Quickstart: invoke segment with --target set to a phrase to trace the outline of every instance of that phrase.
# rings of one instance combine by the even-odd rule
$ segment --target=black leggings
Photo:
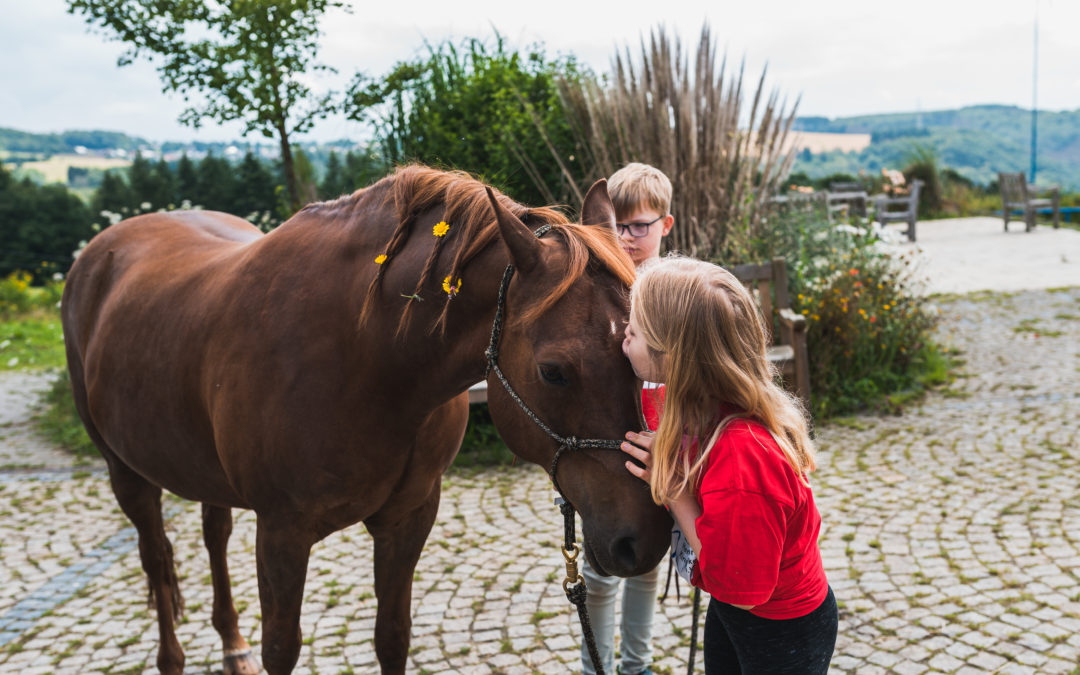
[[[728,604],[712,599],[709,604],[705,627],[703,652],[706,675],[826,675],[835,645],[838,627],[838,609],[831,587],[827,596],[817,609],[805,616],[786,620],[773,620],[762,618]]]

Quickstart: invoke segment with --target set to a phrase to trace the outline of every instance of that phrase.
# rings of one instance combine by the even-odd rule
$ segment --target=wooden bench
[[[1039,189],[1033,186],[1028,186],[1024,173],[999,173],[999,187],[1003,204],[1004,229],[1007,233],[1012,212],[1019,211],[1023,213],[1025,224],[1025,231],[1029,232],[1035,229],[1037,211],[1048,211],[1052,214],[1054,229],[1060,226],[1060,193],[1058,188]],[[1041,193],[1049,196],[1044,198],[1039,196]]]
[[[786,385],[803,400],[805,407],[809,410],[811,393],[806,335],[807,325],[806,318],[791,309],[785,260],[777,257],[770,263],[740,265],[728,268],[732,273],[754,296],[758,303],[767,328],[773,336],[773,344],[769,348],[767,354],[769,361],[775,365],[783,377]],[[487,401],[487,382],[483,381],[469,388],[469,404],[482,403]]]
[[[866,217],[868,195],[862,183],[858,182],[834,182],[829,183],[826,199],[828,206],[828,214],[831,222],[837,216],[841,214],[857,215],[862,217]]]
[[[810,410],[811,391],[806,333],[807,329],[806,318],[791,308],[785,259],[775,257],[771,262],[762,264],[745,264],[728,268],[756,298],[767,329],[773,337],[773,344],[769,348],[767,354],[769,361],[775,365],[783,377],[786,386],[801,398],[807,410]]]
[[[923,185],[923,181],[916,179],[911,183],[909,195],[890,197],[886,195],[879,195],[875,197],[875,217],[882,226],[894,222],[906,222],[908,226],[906,232],[908,239],[913,243],[916,239],[916,228],[919,194]]]

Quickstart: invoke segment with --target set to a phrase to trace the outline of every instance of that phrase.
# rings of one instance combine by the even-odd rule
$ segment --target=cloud
[[[776,87],[791,100],[801,95],[800,114],[838,116],[991,103],[1030,105],[1034,5],[1006,0],[984,0],[976,9],[968,3],[915,0],[899,5],[849,0],[809,3],[798,0],[760,0],[756,3],[670,0],[641,9],[565,0],[547,0],[541,8],[498,0],[461,0],[455,3],[421,0],[408,3],[355,3],[354,13],[333,12],[325,21],[320,60],[341,70],[339,77],[322,80],[322,87],[342,86],[357,69],[377,78],[399,61],[423,55],[425,44],[474,37],[491,40],[498,29],[513,50],[543,41],[549,54],[570,53],[597,71],[606,72],[616,49],[628,48],[635,59],[641,42],[661,23],[680,35],[686,47],[694,48],[702,22],[707,19],[731,73],[745,58],[747,79],[754,82],[768,63],[768,88]],[[82,18],[65,14],[63,0],[5,3],[5,19],[0,29],[5,58],[0,64],[2,124],[35,132],[89,127],[121,130],[153,139],[231,140],[239,137],[239,126],[208,125],[196,132],[176,123],[183,101],[163,95],[156,71],[144,61],[120,69],[115,62],[124,47],[88,30]],[[1080,60],[1074,30],[1080,23],[1080,2],[1057,0],[1040,4],[1039,107],[1062,109],[1080,108],[1076,65]],[[335,117],[318,125],[314,138],[327,139],[366,134],[362,126]]]

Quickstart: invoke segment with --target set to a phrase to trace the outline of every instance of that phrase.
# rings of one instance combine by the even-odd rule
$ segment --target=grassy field
[[[60,319],[56,313],[44,310],[38,310],[27,315],[0,321],[0,370],[56,368],[64,368],[66,364]]]
[[[108,158],[71,154],[62,154],[53,156],[46,160],[26,162],[21,165],[21,169],[37,171],[43,175],[47,183],[67,183],[68,177],[68,168],[73,167],[99,169],[109,169],[124,168],[131,165],[131,161],[117,158]]]

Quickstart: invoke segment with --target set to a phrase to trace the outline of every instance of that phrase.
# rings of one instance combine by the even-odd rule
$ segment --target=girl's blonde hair
[[[769,429],[794,471],[806,481],[805,474],[815,468],[814,450],[805,414],[799,400],[779,387],[774,380],[775,372],[766,357],[767,335],[753,297],[731,273],[716,265],[683,257],[671,256],[640,270],[631,292],[632,311],[646,344],[661,364],[666,385],[663,412],[653,447],[651,494],[657,505],[666,503],[688,488],[698,486],[711,447],[701,448],[697,457],[692,457],[684,437],[703,445],[720,423],[717,413],[723,403],[732,406]]]

